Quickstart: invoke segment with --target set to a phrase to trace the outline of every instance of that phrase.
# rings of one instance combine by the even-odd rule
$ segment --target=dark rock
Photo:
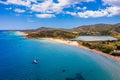
[[[66,78],[65,80],[85,80],[83,76],[79,73],[76,73],[75,77],[71,78],[71,77]]]
[[[80,73],[76,73],[76,75],[75,80],[85,80],[81,74]]]
[[[67,78],[64,80],[76,80],[73,78]]]
[[[62,72],[66,72],[65,68],[64,70],[63,68]]]

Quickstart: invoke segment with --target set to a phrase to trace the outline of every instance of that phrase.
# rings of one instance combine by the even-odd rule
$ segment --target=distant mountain
[[[36,31],[40,31],[49,30],[54,30],[55,28],[43,27],[39,27],[41,28],[37,28]]]
[[[39,31],[52,30],[60,30],[69,31],[71,29],[59,28],[55,28],[45,27],[41,27],[35,30]]]
[[[88,35],[101,36],[105,35],[103,36],[112,36],[118,39],[118,41],[107,41],[103,42],[99,41],[95,42],[84,42],[78,41],[77,40],[78,44],[88,47],[88,48],[98,50],[104,52],[108,54],[111,54],[116,56],[120,56],[120,54],[114,52],[114,50],[120,50],[120,23],[118,24],[113,24],[115,25],[109,24],[103,24],[87,25],[81,26],[71,29],[55,28],[42,27],[34,30],[28,30],[25,32],[29,34],[25,36],[28,38],[36,38],[34,39],[43,38],[52,38],[57,39],[68,40],[79,37],[79,36]]]
[[[114,34],[112,35],[117,34],[119,34],[120,32],[120,23],[116,24],[113,24],[115,25],[109,24],[100,24],[90,25],[86,25],[80,26],[72,29],[70,30],[75,31],[79,32],[80,35],[109,35]]]
[[[118,24],[116,24],[115,27],[115,31],[119,32],[120,34],[120,23]]]
[[[31,30],[29,30],[25,31],[31,34],[31,33],[34,34],[38,34],[36,35],[44,33],[43,36],[44,34],[47,35],[45,34],[49,35],[47,33],[51,34],[50,33],[53,35],[56,34],[60,36],[63,35],[64,32],[65,34],[68,33],[71,35],[71,34],[80,35],[94,35],[95,36],[102,35],[106,36],[104,35],[109,36],[116,36],[120,38],[120,23],[116,24],[101,24],[89,25],[85,25],[81,26],[71,29],[56,28],[42,27],[41,27],[37,29]]]
[[[72,29],[77,30],[81,29],[79,30],[83,29],[86,29],[97,28],[110,27],[114,26],[110,24],[95,24],[93,25],[83,25]]]

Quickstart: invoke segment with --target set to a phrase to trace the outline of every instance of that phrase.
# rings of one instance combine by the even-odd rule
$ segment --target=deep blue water
[[[120,80],[120,63],[119,63],[108,58],[100,55],[91,51],[80,48],[74,46],[70,46],[63,44],[46,40],[41,40],[25,39],[25,37],[17,35],[15,34],[17,33],[13,32],[0,31],[0,76],[0,80]],[[38,64],[34,64],[31,62],[35,59],[36,59],[40,62]]]

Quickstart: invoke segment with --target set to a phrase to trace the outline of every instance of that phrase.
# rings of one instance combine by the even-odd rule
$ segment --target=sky
[[[77,27],[83,25],[99,24],[100,23],[109,24],[113,24],[120,23],[120,0],[0,0],[0,30],[19,29],[35,29],[40,27],[44,27],[63,28],[72,28]]]

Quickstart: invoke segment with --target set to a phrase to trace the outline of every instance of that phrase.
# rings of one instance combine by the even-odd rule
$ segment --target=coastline
[[[60,39],[46,38],[41,38],[38,40],[42,40],[40,39],[44,40],[48,40],[57,42],[65,44],[72,46],[76,46],[80,48],[82,48],[88,50],[89,50],[96,53],[111,59],[115,61],[120,62],[120,57],[114,56],[111,55],[97,50],[88,48],[88,47],[83,46],[79,44],[75,41],[64,40]]]
[[[40,38],[37,40],[46,40],[53,41],[61,43],[72,46],[74,46],[88,50],[89,50],[96,53],[111,59],[115,61],[120,62],[120,57],[114,56],[111,55],[97,50],[93,49],[91,49],[87,47],[81,45],[75,41],[73,41],[61,39],[47,38]],[[23,35],[24,36],[29,35],[27,33],[19,31],[17,31],[18,36],[19,35]]]
[[[64,40],[60,39],[48,38],[39,38],[39,40],[46,40],[53,41],[65,44],[73,46],[79,46],[79,44],[75,41]]]
[[[16,34],[19,35],[24,36],[29,35],[27,33],[19,31],[16,31]]]

